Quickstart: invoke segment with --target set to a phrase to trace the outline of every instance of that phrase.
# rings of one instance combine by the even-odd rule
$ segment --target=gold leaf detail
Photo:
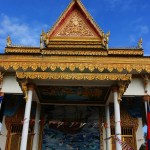
[[[53,71],[57,70],[56,69],[56,65],[55,64],[51,64],[50,69]]]
[[[41,68],[43,72],[44,71],[48,68],[48,65],[45,63],[41,64]]]
[[[35,63],[34,62],[31,66],[31,67],[34,72],[37,68],[37,64]]]
[[[63,71],[66,69],[66,65],[62,64],[60,64],[60,70]]]
[[[24,71],[28,69],[29,65],[27,63],[23,63],[21,66]]]
[[[88,69],[92,72],[95,68],[93,64],[90,64],[88,67]]]
[[[13,69],[16,70],[19,68],[19,65],[16,63],[12,65]]]
[[[83,64],[80,64],[78,67],[80,71],[84,71],[85,67]]]
[[[72,63],[69,67],[70,70],[73,71],[75,70],[75,65],[73,64]]]

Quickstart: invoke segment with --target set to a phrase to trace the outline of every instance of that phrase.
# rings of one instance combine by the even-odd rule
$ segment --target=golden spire
[[[142,47],[143,41],[141,37],[140,40],[138,42],[138,48],[141,49],[142,49]]]
[[[10,36],[8,36],[6,40],[6,46],[8,47],[12,46],[12,42]]]

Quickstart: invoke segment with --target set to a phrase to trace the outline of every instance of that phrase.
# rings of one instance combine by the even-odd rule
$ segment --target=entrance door
[[[20,150],[21,137],[22,129],[23,126],[21,124],[17,125],[19,124],[14,124],[10,126],[10,131],[8,135],[6,150]],[[33,134],[32,135],[33,127],[32,125],[29,129],[28,141],[27,146],[27,150],[32,150]]]
[[[136,146],[134,132],[134,128],[132,127],[122,127],[121,131],[122,129],[122,139],[120,140],[124,141],[131,147],[135,150],[136,150]],[[112,150],[115,150],[116,148],[116,143],[115,145],[116,142],[114,138],[113,137],[111,141],[113,142],[111,142],[112,146]],[[111,134],[114,135],[115,135],[115,129],[113,128],[111,128]]]

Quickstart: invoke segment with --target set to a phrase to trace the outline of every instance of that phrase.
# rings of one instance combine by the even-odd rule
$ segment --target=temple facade
[[[139,150],[144,141],[143,127],[146,123],[147,104],[149,100],[150,88],[150,58],[144,55],[144,50],[142,47],[142,38],[137,42],[137,46],[131,47],[113,48],[109,47],[109,40],[110,32],[105,33],[96,23],[83,5],[80,0],[73,0],[66,9],[52,28],[48,31],[44,31],[39,35],[40,43],[39,47],[22,46],[13,44],[10,36],[7,37],[5,53],[0,55],[0,149],[3,150],[121,150],[126,149],[135,150]]]

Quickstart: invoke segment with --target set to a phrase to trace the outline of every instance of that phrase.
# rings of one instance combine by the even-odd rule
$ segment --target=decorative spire
[[[105,36],[106,42],[106,48],[108,51],[108,44],[110,35],[110,31],[108,32],[107,32]]]
[[[11,47],[12,46],[12,42],[10,36],[8,36],[6,40],[6,45],[7,47]]]
[[[108,51],[108,45],[110,33],[110,32],[111,31],[107,32],[105,35],[103,31],[102,36],[102,45],[105,46],[105,47]]]
[[[40,49],[43,49],[44,47],[44,33],[45,35],[44,30],[42,30],[42,32],[40,36]]]
[[[143,41],[141,37],[140,40],[138,42],[138,48],[141,49],[142,49],[142,47]]]

